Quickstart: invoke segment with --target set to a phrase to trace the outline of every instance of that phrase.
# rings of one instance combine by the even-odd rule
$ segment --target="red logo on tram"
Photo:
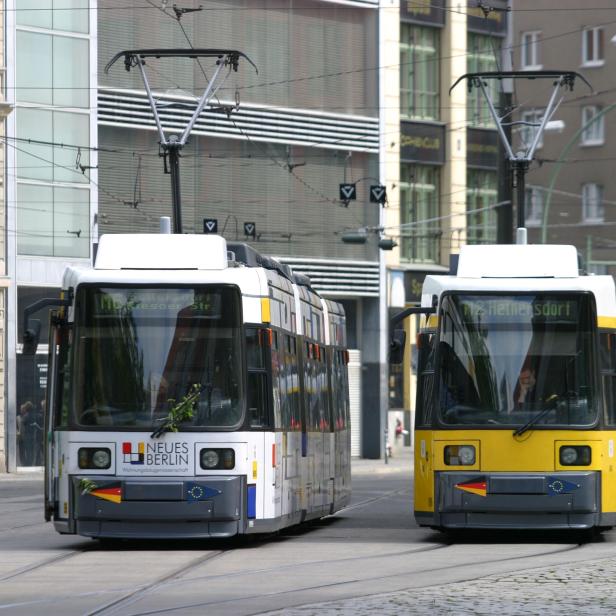
[[[122,444],[123,462],[126,464],[139,465],[143,465],[145,461],[145,442],[138,442],[134,450],[133,448],[133,443],[129,442],[125,442]]]

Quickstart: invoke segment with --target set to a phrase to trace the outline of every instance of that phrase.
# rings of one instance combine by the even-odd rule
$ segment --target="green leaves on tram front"
[[[160,419],[160,425],[151,433],[151,438],[158,438],[166,432],[177,432],[181,423],[193,419],[195,406],[201,393],[201,385],[194,383],[189,391],[180,401],[176,403],[175,399],[169,399],[170,409],[167,417]]]

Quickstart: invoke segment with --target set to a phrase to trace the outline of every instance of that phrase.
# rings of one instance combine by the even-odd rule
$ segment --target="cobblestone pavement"
[[[408,616],[430,615],[457,616],[467,615],[480,616],[516,616],[520,615],[540,616],[572,614],[589,615],[616,615],[616,590],[613,583],[616,578],[616,558],[528,570],[505,575],[498,574],[463,583],[450,584],[390,594],[376,595],[311,605],[271,612],[267,615],[302,616],[371,616],[377,614],[387,616],[401,615]]]

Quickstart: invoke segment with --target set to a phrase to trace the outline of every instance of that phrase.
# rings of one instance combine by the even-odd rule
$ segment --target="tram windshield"
[[[67,354],[72,365],[65,370],[63,404],[72,425],[82,430],[89,427],[122,429],[126,428],[155,429],[169,416],[170,410],[190,392],[199,390],[190,420],[182,422],[182,427],[235,427],[243,420],[244,401],[241,344],[241,297],[236,287],[208,286],[173,288],[88,286],[78,288],[72,353]]]
[[[580,426],[593,424],[597,417],[597,399],[594,379],[594,312],[590,294],[570,294],[468,295],[449,294],[443,297],[438,348],[439,381],[437,407],[440,411],[440,422],[450,425],[472,425],[488,427],[538,425]]]

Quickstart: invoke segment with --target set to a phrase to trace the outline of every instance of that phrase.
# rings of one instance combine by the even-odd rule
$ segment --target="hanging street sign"
[[[357,199],[357,195],[356,188],[355,184],[341,183],[339,186],[339,192],[340,200],[348,204],[349,201]]]
[[[378,203],[382,205],[386,203],[387,199],[386,192],[386,187],[383,185],[370,185],[370,202],[374,203]]]
[[[244,222],[243,225],[244,230],[244,234],[253,238],[254,240],[256,237],[256,223],[254,222]]]
[[[218,223],[217,219],[203,218],[203,230],[204,234],[218,234]]]

